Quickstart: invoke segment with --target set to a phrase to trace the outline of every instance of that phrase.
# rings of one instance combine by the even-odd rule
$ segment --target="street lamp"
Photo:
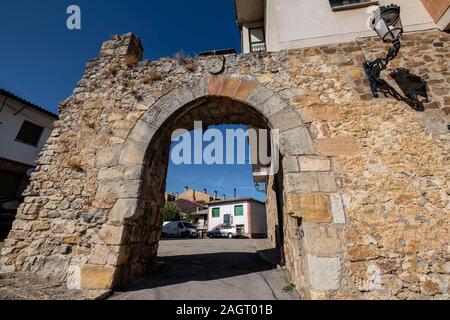
[[[379,80],[381,71],[387,68],[389,62],[395,58],[398,54],[401,46],[400,39],[403,34],[403,28],[400,13],[400,7],[394,4],[386,6],[381,6],[376,9],[370,21],[370,26],[379,36],[385,43],[392,43],[392,48],[390,48],[385,58],[378,58],[373,61],[364,61],[364,69],[368,79],[373,96],[376,98],[378,97],[377,81]]]

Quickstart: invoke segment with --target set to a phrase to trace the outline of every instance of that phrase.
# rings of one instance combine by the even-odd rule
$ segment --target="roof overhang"
[[[236,19],[239,25],[248,22],[255,22],[260,21],[264,19],[264,0],[234,0],[235,3]]]

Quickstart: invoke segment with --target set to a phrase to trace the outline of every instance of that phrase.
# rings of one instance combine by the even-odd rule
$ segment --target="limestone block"
[[[287,104],[282,98],[277,95],[274,95],[270,97],[270,98],[260,104],[253,106],[262,113],[266,118],[270,118],[270,116],[275,114],[286,108],[287,108]]]
[[[109,223],[123,223],[127,220],[133,220],[137,219],[140,215],[141,210],[138,207],[140,200],[136,199],[120,199],[116,201],[116,202],[109,215]]]
[[[202,79],[198,80],[192,82],[188,84],[190,91],[191,91],[194,98],[195,99],[201,98],[207,96],[208,94],[208,86],[207,79],[206,81],[203,77]]]
[[[104,290],[111,289],[114,281],[114,277],[116,268],[107,266],[83,265],[80,271],[80,289],[95,289]]]
[[[97,176],[99,180],[113,180],[122,179],[123,177],[123,169],[119,167],[114,167],[112,168],[101,168],[98,173],[98,176]]]
[[[225,78],[223,82],[222,88],[220,94],[222,96],[224,96],[232,98],[234,97],[241,83],[241,80],[236,78]]]
[[[256,88],[256,84],[254,82],[242,80],[234,95],[234,100],[245,102],[253,92]]]
[[[299,171],[299,167],[297,159],[295,156],[287,156],[283,158],[283,168],[284,172],[289,173],[295,173]]]
[[[302,109],[302,113],[304,121],[308,123],[316,121],[336,121],[341,119],[342,117],[337,106],[323,105],[308,107]]]
[[[318,172],[317,175],[318,184],[319,188],[319,191],[324,192],[336,192],[337,190],[336,180],[333,172]]]
[[[138,165],[134,166],[126,167],[124,170],[123,178],[126,180],[137,180],[141,179],[144,171],[144,166],[142,165]]]
[[[308,222],[304,222],[302,226],[304,235],[303,239],[304,243],[304,247],[307,252],[312,255],[324,257],[335,257],[340,254],[344,252],[343,242],[341,237],[343,226],[333,224],[331,225],[326,225]]]
[[[113,181],[100,181],[97,191],[96,195],[96,199],[109,199],[132,198],[138,198],[141,186],[141,180],[115,180]]]
[[[269,117],[269,121],[274,129],[280,130],[280,132],[288,130],[299,127],[303,126],[303,121],[299,113],[292,108],[288,107],[274,114]]]
[[[308,263],[309,277],[311,288],[315,291],[325,291],[338,290],[340,286],[341,264],[340,258],[337,257],[333,258],[318,257],[309,254],[307,259]]]
[[[157,131],[157,127],[143,120],[138,120],[136,124],[130,133],[130,134],[128,138],[141,143],[149,143],[156,132]]]
[[[287,196],[287,207],[288,213],[295,217],[302,218],[307,222],[331,222],[332,216],[331,216],[329,199],[327,195],[321,194],[303,194],[289,193]]]
[[[100,236],[100,240],[105,244],[114,245],[118,245],[122,244],[122,240],[125,226],[116,226],[108,224],[105,224],[100,231],[99,236]]]
[[[306,155],[315,154],[315,149],[308,131],[305,127],[299,127],[280,133],[280,150],[283,154],[290,155]]]
[[[349,156],[357,154],[360,152],[360,146],[356,138],[352,137],[333,137],[335,138],[321,139],[315,141],[315,145],[318,153],[319,153],[325,156]]]
[[[145,162],[145,155],[149,144],[131,140],[133,139],[128,139],[123,147],[119,160],[119,165],[125,166],[140,165]]]
[[[334,223],[339,224],[345,224],[346,220],[344,208],[341,195],[337,193],[334,193],[330,195],[331,205],[331,207],[333,218]]]
[[[163,100],[169,98],[162,98],[159,100],[145,112],[141,119],[142,120],[156,127],[160,127],[169,116],[169,112],[164,109],[164,107],[172,107],[181,106],[177,100],[172,102]]]
[[[210,96],[219,96],[222,89],[224,80],[223,79],[222,77],[216,77],[212,76],[208,78],[208,91]]]
[[[177,110],[181,107],[192,102],[194,100],[195,100],[194,96],[188,85],[184,85],[184,86],[178,88],[174,90],[170,94],[166,96],[166,100],[163,105],[164,109],[171,113]],[[170,95],[174,95],[171,98]]]
[[[257,86],[253,91],[251,95],[246,99],[246,103],[247,103],[253,107],[258,109],[259,111],[263,111],[257,106],[259,106],[270,98],[274,95],[273,92],[267,89],[262,86]]]
[[[313,172],[299,172],[297,173],[288,173],[286,181],[286,191],[291,192],[300,192],[307,193],[318,192],[320,191],[318,182],[317,177],[317,173]]]
[[[113,145],[115,146],[106,147],[98,150],[96,154],[96,159],[95,164],[96,168],[111,167],[115,165],[117,165],[119,159],[120,151],[120,145]]]
[[[304,172],[312,171],[310,172],[320,171],[324,171],[326,172],[331,170],[331,163],[329,159],[321,157],[315,156],[302,156],[298,157],[299,167],[300,165],[300,171],[306,171]]]

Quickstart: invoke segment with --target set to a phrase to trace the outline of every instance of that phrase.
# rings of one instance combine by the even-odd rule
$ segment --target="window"
[[[178,228],[183,229],[184,228],[183,223],[179,222],[178,224]]]
[[[234,206],[234,215],[237,216],[243,216],[243,205],[238,205]]]
[[[266,45],[265,41],[264,28],[260,27],[258,28],[250,28],[249,30],[250,48],[250,52],[257,52],[266,51]]]
[[[349,9],[357,8],[374,4],[378,4],[378,1],[366,0],[330,0],[330,3],[334,11]]]
[[[44,128],[27,121],[24,121],[16,137],[16,141],[31,145],[35,147],[37,146],[43,132]]]
[[[213,208],[212,211],[212,216],[213,218],[217,218],[220,217],[220,208]]]

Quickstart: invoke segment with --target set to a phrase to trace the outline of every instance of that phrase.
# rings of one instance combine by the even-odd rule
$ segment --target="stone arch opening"
[[[218,95],[214,96],[206,95],[195,99],[182,106],[179,98],[170,94],[162,98],[163,106],[157,103],[153,106],[143,115],[130,135],[128,140],[143,152],[143,160],[139,162],[137,170],[141,182],[137,199],[119,199],[118,203],[132,203],[133,211],[121,221],[116,221],[116,225],[122,224],[122,233],[120,259],[121,263],[116,274],[115,287],[126,287],[134,280],[151,272],[156,261],[157,251],[163,221],[161,211],[165,203],[164,195],[166,190],[166,181],[172,132],[178,129],[184,129],[188,131],[194,129],[194,121],[202,121],[204,127],[226,124],[242,124],[253,128],[264,129],[273,129],[274,125],[270,121],[263,113],[252,106],[229,96]],[[267,182],[268,193],[267,198],[268,238],[279,248],[283,248],[283,175],[281,169],[276,175],[269,178]],[[134,152],[130,146],[123,157],[123,161],[130,161],[130,157]],[[179,103],[180,107],[170,113],[170,108]],[[150,138],[148,143],[142,140]],[[140,140],[135,140],[138,135]],[[280,153],[277,157],[283,157]]]

